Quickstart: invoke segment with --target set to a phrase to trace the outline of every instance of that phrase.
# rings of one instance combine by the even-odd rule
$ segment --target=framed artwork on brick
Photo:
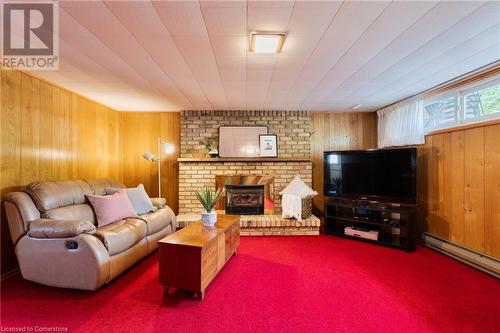
[[[259,136],[259,156],[262,157],[278,157],[277,136],[274,134],[262,134],[260,135]]]

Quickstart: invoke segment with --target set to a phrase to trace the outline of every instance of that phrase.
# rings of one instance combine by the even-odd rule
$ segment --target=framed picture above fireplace
[[[259,157],[259,135],[263,134],[267,134],[268,130],[267,126],[219,126],[219,156],[224,158],[243,157]]]
[[[259,147],[260,157],[278,157],[277,136],[273,134],[262,134],[260,135],[259,136]]]

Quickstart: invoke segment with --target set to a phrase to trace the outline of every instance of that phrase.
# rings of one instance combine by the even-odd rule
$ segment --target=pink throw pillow
[[[104,196],[90,195],[86,195],[92,206],[96,215],[98,227],[103,226],[122,219],[133,216],[136,216],[134,209],[127,195],[125,190],[119,190],[113,194]]]

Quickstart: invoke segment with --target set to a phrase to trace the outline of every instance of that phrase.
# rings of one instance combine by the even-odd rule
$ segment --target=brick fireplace
[[[181,159],[179,161],[179,214],[200,213],[200,206],[193,192],[197,189],[203,187],[215,188],[216,181],[216,177],[222,175],[230,176],[241,175],[274,177],[274,188],[272,201],[274,202],[274,207],[272,213],[277,214],[281,213],[281,198],[279,194],[291,181],[295,175],[299,175],[308,185],[312,185],[312,162],[299,160],[295,161],[288,160],[268,162],[261,161],[257,162],[236,162],[212,160],[212,159],[201,160]]]
[[[270,234],[317,234],[319,230],[319,220],[315,218],[301,225],[289,220],[281,221],[281,198],[279,194],[290,182],[295,175],[299,175],[308,185],[312,186],[312,163],[310,159],[310,133],[311,117],[309,112],[303,111],[182,111],[181,116],[181,152],[179,160],[179,221],[189,220],[191,215],[194,219],[201,212],[201,207],[194,194],[194,190],[203,187],[215,188],[216,184],[220,186],[223,179],[230,177],[233,184],[235,179],[245,179],[244,184],[249,179],[271,179],[264,191],[267,196],[265,210],[267,214],[260,217],[252,217],[257,215],[248,215],[242,219],[242,235],[249,231],[244,230],[245,226],[249,228],[258,228],[249,234],[264,234],[264,232],[273,232]],[[223,125],[268,126],[268,133],[276,134],[278,138],[278,158],[209,158],[204,148],[205,140],[209,137],[213,142],[218,143],[218,128]]]

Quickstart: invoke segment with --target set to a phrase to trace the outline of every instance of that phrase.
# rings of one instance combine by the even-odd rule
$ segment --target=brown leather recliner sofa
[[[94,212],[87,199],[85,194],[105,195],[107,187],[126,187],[112,179],[97,179],[95,180],[75,180],[31,183],[21,192],[8,193],[4,201],[5,209],[12,239],[15,246],[15,251],[23,278],[49,286],[90,290],[94,290],[113,279],[139,260],[155,250],[157,246],[157,241],[176,230],[176,216],[163,199],[151,199],[157,210],[140,216],[127,218],[104,226],[95,228],[97,224]]]

